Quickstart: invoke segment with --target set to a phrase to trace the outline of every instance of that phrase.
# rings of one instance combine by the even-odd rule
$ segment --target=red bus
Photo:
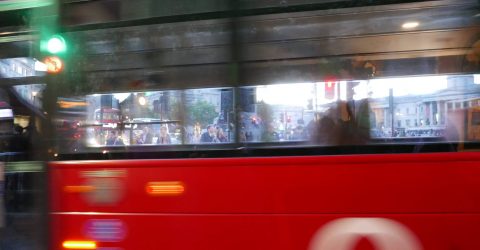
[[[96,109],[94,113],[95,121],[97,123],[103,124],[108,123],[118,123],[121,121],[120,116],[120,112],[118,109],[112,108],[102,108],[100,109]]]
[[[87,100],[86,114],[80,124],[89,124],[106,99],[122,117],[115,127],[96,126],[106,142],[90,143],[94,135],[87,135],[80,141],[84,146],[71,149],[65,140],[57,140],[54,127],[42,126],[48,147],[45,151],[48,177],[48,249],[92,249],[115,250],[138,249],[255,249],[306,250],[479,249],[480,205],[480,159],[477,120],[480,95],[478,36],[480,29],[477,0],[410,1],[294,1],[278,3],[260,0],[220,4],[208,1],[192,6],[189,1],[167,4],[151,1],[133,4],[127,1],[64,3],[60,4],[62,32],[71,49],[66,57],[65,72],[43,78],[45,82],[44,99],[45,123],[56,119],[53,103],[64,97]]]

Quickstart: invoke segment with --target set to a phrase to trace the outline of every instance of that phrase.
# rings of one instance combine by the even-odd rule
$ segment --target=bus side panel
[[[52,227],[55,231],[51,249],[61,249],[62,242],[69,240],[95,241],[99,249],[188,250],[194,249],[199,250],[224,249],[237,250],[263,250],[267,249],[286,250],[323,250],[327,249],[344,250],[396,249],[469,250],[480,249],[480,239],[477,234],[480,223],[480,216],[476,214],[373,214],[369,215],[361,214],[299,214],[295,215],[277,214],[160,214],[120,214],[86,215],[56,214],[52,215]],[[351,246],[345,246],[341,243],[352,241]],[[379,241],[383,241],[379,246],[375,243]],[[324,248],[327,244],[331,248]]]
[[[295,157],[165,160],[86,161],[82,162],[59,162],[51,164],[51,176],[52,212],[80,212],[163,213],[380,213],[480,213],[480,153],[441,153],[435,154]],[[146,191],[150,183],[180,183],[183,192],[172,195],[166,194],[152,195]]]

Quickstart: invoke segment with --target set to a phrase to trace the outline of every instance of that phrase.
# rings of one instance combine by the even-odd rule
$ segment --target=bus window
[[[473,75],[402,77],[348,81],[332,81],[305,83],[292,83],[250,86],[237,88],[238,100],[234,111],[234,88],[203,88],[180,90],[138,92],[88,95],[84,98],[62,99],[62,103],[75,103],[76,113],[83,115],[83,120],[69,116],[62,116],[63,127],[70,129],[70,138],[83,138],[88,147],[155,145],[185,145],[229,143],[251,143],[255,147],[261,144],[299,146],[303,145],[318,146],[357,145],[391,142],[398,143],[426,141],[434,142],[455,141],[465,138],[474,140],[478,125],[478,99],[480,95],[480,85],[475,83]],[[462,124],[469,128],[454,132],[465,136],[452,136],[451,132],[462,128]],[[468,119],[456,113],[469,111]]]

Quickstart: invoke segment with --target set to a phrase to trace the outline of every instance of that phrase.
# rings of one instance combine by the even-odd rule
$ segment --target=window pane
[[[235,142],[235,115],[233,111],[233,88],[207,88],[172,91],[155,91],[88,95],[83,98],[59,98],[58,102],[59,108],[59,115],[56,120],[59,133],[61,140],[65,140],[69,147],[62,148],[75,151],[80,146],[70,141],[84,141],[87,147],[158,145],[202,144],[215,143],[228,143]]]
[[[150,91],[148,92],[116,93],[114,94],[97,94],[85,96],[87,104],[85,122],[85,139],[87,146],[99,147],[103,146],[154,145],[181,144],[183,135],[181,121],[181,91]]]
[[[41,62],[33,58],[25,57],[20,57],[17,58],[0,59],[0,77],[5,78],[16,78],[21,77],[40,76],[44,75],[46,70],[46,66]]]
[[[29,84],[27,85],[19,85],[13,86],[14,91],[15,91],[22,100],[34,106],[39,109],[41,109],[42,108],[43,92],[46,86],[45,84]]]
[[[187,136],[186,140],[188,144],[217,143],[227,143],[235,141],[234,119],[235,116],[233,110],[233,90],[230,88],[218,89],[220,88],[209,88],[207,89],[194,89],[185,91],[186,123]]]
[[[280,84],[241,88],[240,139],[251,142],[278,142],[297,141],[319,145],[355,145],[369,143],[377,143],[379,139],[400,143],[413,139],[427,138],[433,141],[447,141],[476,140],[476,120],[477,115],[473,110],[478,109],[478,101],[480,97],[480,85],[475,83],[473,75],[461,76],[438,76],[391,78],[354,81],[337,81],[325,82]]]
[[[240,141],[257,142],[303,141],[310,139],[311,135],[308,129],[308,125],[314,121],[315,113],[320,107],[319,99],[314,97],[320,94],[317,88],[319,84],[309,83],[295,83],[291,84],[287,84],[267,85],[251,87],[245,87],[240,89],[240,102],[241,110],[239,115],[240,119]]]

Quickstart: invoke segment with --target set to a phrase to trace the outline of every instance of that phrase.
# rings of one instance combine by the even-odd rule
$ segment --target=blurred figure
[[[139,141],[137,142],[140,144],[152,144],[153,140],[153,133],[151,133],[150,128],[147,126],[146,125],[143,129],[143,132],[141,137]]]
[[[123,146],[125,145],[121,134],[119,131],[118,135],[117,135],[115,140],[114,143],[115,146]]]
[[[335,145],[338,143],[337,126],[332,116],[335,111],[334,109],[331,109],[329,113],[327,113],[322,116],[321,117],[318,122],[318,131],[315,135],[317,136],[316,141],[318,143],[322,145]]]
[[[125,145],[121,136],[119,132],[118,135],[116,131],[110,131],[108,135],[108,137],[106,141],[106,145],[112,146],[113,145],[117,146],[121,146]]]
[[[14,124],[13,136],[11,137],[10,144],[12,151],[19,152],[24,151],[28,146],[28,142],[24,134],[24,128],[21,126],[17,124]]]
[[[266,130],[263,134],[262,132],[262,136],[261,140],[264,142],[268,142],[279,141],[280,139],[279,133],[276,132],[274,127],[272,124],[268,124],[265,126],[267,126]]]
[[[201,130],[201,126],[198,122],[194,125],[193,132],[192,143],[200,143],[200,141],[202,134],[201,132],[202,128]]]
[[[110,131],[108,134],[108,136],[106,141],[106,145],[114,145],[117,138],[116,133],[115,131]]]
[[[443,137],[444,141],[448,143],[449,147],[449,150],[453,152],[457,151],[461,151],[463,148],[463,144],[465,140],[466,128],[464,122],[467,121],[466,113],[462,110],[449,110],[446,119],[446,126]],[[416,147],[417,151],[421,151],[419,147]]]
[[[239,134],[239,141],[242,142],[246,142],[247,140],[246,131],[243,129],[242,128]]]
[[[349,102],[341,101],[337,103],[337,109],[336,116],[337,114],[336,128],[336,136],[337,138],[335,144],[342,145],[356,145],[358,140],[359,136],[358,126],[354,111],[354,102],[352,101]]]
[[[228,142],[228,139],[224,133],[223,129],[221,127],[217,127],[217,138],[219,142],[224,143]]]
[[[215,126],[211,125],[208,125],[207,127],[207,131],[201,135],[200,142],[205,143],[213,143],[218,142],[218,140]]]
[[[338,117],[337,120],[337,132],[338,139],[337,143],[340,145],[361,145],[367,143],[370,137],[370,128],[372,113],[370,109],[369,103],[368,99],[364,99],[356,102],[352,101],[346,102],[344,101],[338,102],[337,107],[338,111],[336,112]],[[357,106],[357,109],[354,107]],[[355,114],[355,110],[357,111]]]
[[[318,137],[318,132],[319,122],[321,117],[319,113],[315,113],[313,119],[308,123],[306,127],[307,137],[314,141],[316,141]]]
[[[367,98],[358,102],[358,108],[355,115],[354,101],[348,102],[343,101],[337,102],[336,107],[330,107],[330,109],[320,117],[318,121],[311,122],[308,126],[309,133],[312,140],[321,145],[360,145],[366,143],[370,137],[371,112]],[[316,131],[312,128],[316,127]]]
[[[303,126],[299,125],[293,130],[292,140],[302,140],[306,139],[306,137],[305,135]]]
[[[160,129],[160,133],[158,139],[157,144],[171,144],[171,139],[169,133],[168,135],[167,127],[163,126]]]
[[[130,144],[134,145],[141,144],[141,135],[135,134],[134,134],[132,139],[132,143]]]
[[[356,114],[356,134],[357,134],[355,143],[360,144],[367,143],[370,138],[370,129],[372,124],[376,124],[375,115],[371,109],[369,103],[369,99],[363,99],[359,101],[358,108]],[[405,136],[405,131],[402,131],[402,136]]]
[[[253,141],[253,133],[251,131],[247,131],[245,134],[246,141]]]

